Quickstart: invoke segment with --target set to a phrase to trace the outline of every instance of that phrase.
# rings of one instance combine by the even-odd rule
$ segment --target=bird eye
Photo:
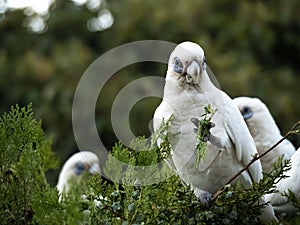
[[[76,175],[80,175],[80,174],[84,173],[85,169],[85,165],[81,162],[79,162],[75,164],[74,172]]]
[[[247,113],[248,112],[250,111],[250,108],[246,106],[244,107],[243,108],[243,112]]]
[[[180,73],[181,74],[183,70],[183,65],[179,58],[177,57],[175,57],[174,60],[174,70],[176,73]]]
[[[253,115],[254,114],[250,107],[246,106],[244,107],[243,107],[241,112],[244,119],[245,120],[246,120],[250,119]]]
[[[204,55],[203,59],[202,66],[203,71],[206,70],[206,59]]]

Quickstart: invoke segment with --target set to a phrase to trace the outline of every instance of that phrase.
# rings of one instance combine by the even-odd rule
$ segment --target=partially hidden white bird
[[[276,213],[291,213],[299,211],[299,209],[293,206],[293,205],[286,196],[282,195],[284,193],[289,194],[289,190],[290,191],[294,193],[296,198],[299,199],[300,195],[300,148],[298,148],[298,149],[291,158],[291,169],[283,173],[288,177],[279,181],[276,185],[276,187],[279,191],[279,193],[275,193],[269,194],[265,196],[265,200],[271,203]]]
[[[233,99],[234,103],[236,104],[240,111],[245,121],[254,140],[257,150],[260,155],[267,151],[270,147],[276,143],[283,137],[270,112],[266,105],[258,98],[244,97],[238,97]],[[278,160],[281,155],[285,159],[290,159],[295,152],[295,148],[289,140],[285,139],[284,141],[280,143],[277,147],[260,159],[262,166],[264,172],[270,172],[273,168],[274,163]]]
[[[101,169],[100,169],[98,156],[94,153],[87,151],[83,151],[76,153],[73,155],[65,162],[59,175],[57,186],[56,186],[60,194],[63,192],[67,193],[69,190],[69,182],[72,177],[79,181],[84,173],[87,172],[91,174],[101,174]]]
[[[288,178],[285,178],[279,181],[276,185],[276,187],[279,191],[279,193],[277,193],[267,194],[265,197],[266,201],[270,202],[272,205],[276,213],[290,213],[299,212],[299,209],[295,207],[292,203],[287,197],[282,194],[284,193],[289,194],[289,190],[290,191],[294,193],[296,198],[299,199],[300,197],[300,148],[298,148],[298,149],[295,153],[291,158],[291,169],[283,173]]]
[[[261,159],[262,165],[264,170],[269,171],[273,168],[273,164],[279,157],[283,155],[285,159],[291,159],[291,169],[285,172],[284,174],[287,178],[280,180],[276,186],[280,193],[275,193],[269,194],[265,196],[265,200],[271,203],[276,213],[289,213],[297,211],[297,210],[288,199],[288,198],[282,195],[281,193],[288,193],[290,189],[298,199],[300,195],[300,147],[295,153],[295,148],[291,142],[286,139],[285,140]],[[258,152],[261,154],[268,150],[271,146],[281,139],[282,135],[266,105],[258,98],[243,97],[239,97],[234,99],[235,104],[238,106],[254,139]]]
[[[230,97],[212,84],[206,71],[206,61],[203,49],[195,43],[189,42],[183,42],[176,46],[170,56],[168,64],[168,68],[165,81],[163,100],[154,113],[153,124],[155,130],[160,126],[163,120],[166,121],[173,115],[170,121],[169,132],[172,149],[171,155],[169,159],[169,164],[173,164],[178,174],[183,181],[191,185],[197,198],[202,201],[207,202],[208,198],[237,173],[252,159],[253,155],[257,153],[254,142],[244,121],[242,116]],[[211,121],[215,126],[211,128],[206,151],[198,165],[196,165],[196,155],[195,148],[197,141],[196,135],[194,132],[194,125],[191,121],[192,118],[200,118],[204,113],[204,107],[209,104],[213,109],[217,110]],[[260,162],[257,161],[238,177],[235,182],[240,181],[243,185],[247,187],[251,186],[253,182],[259,182],[262,178],[262,168]],[[260,220],[266,222],[272,220],[277,220],[271,205],[266,205]],[[265,203],[262,198],[261,203]]]

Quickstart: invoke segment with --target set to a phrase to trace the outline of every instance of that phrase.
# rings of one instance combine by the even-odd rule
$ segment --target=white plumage
[[[277,183],[276,187],[279,191],[279,193],[275,193],[266,195],[266,201],[269,201],[272,205],[276,213],[289,213],[297,211],[299,211],[299,209],[295,208],[288,199],[287,197],[282,196],[280,193],[283,193],[289,193],[289,190],[293,192],[297,198],[298,200],[300,196],[300,147],[294,154],[291,158],[291,169],[284,173],[284,175],[289,176],[286,178],[281,180]]]
[[[281,192],[266,195],[265,200],[271,203],[274,209],[278,213],[285,213],[294,212],[297,210],[286,197],[282,196],[280,193],[291,191],[299,198],[300,194],[300,153],[299,148],[295,153],[295,148],[290,141],[286,139],[265,156],[261,158],[262,165],[264,170],[269,171],[273,168],[273,164],[280,156],[284,155],[284,159],[291,159],[291,169],[284,173],[287,177],[287,178],[280,180],[275,187]],[[234,99],[235,104],[237,105],[244,117],[251,134],[253,137],[258,151],[261,154],[268,150],[271,146],[281,139],[282,135],[266,105],[260,100],[257,98],[239,97]]]
[[[87,172],[91,174],[97,174],[97,173],[101,174],[101,171],[99,165],[99,160],[96,154],[93,153],[88,151],[83,151],[76,153],[69,158],[64,164],[60,173],[58,181],[57,188],[60,194],[63,192],[68,192],[69,188],[69,184],[68,184],[71,177],[74,177],[79,180],[85,172]]]
[[[274,120],[266,105],[258,98],[243,97],[239,97],[232,100],[237,105],[243,116],[247,125],[256,145],[257,150],[259,154],[263,154],[265,152],[273,145],[281,139],[282,137],[281,133]],[[260,159],[264,171],[269,172],[273,169],[273,164],[277,161],[280,156],[284,155],[284,159],[290,159],[295,152],[295,148],[289,140],[286,139],[270,152],[266,155]]]
[[[211,194],[215,192],[246,165],[251,160],[253,155],[257,153],[254,142],[240,113],[228,95],[214,86],[210,80],[206,71],[206,63],[204,52],[200,46],[191,42],[183,42],[177,46],[171,54],[169,61],[164,90],[163,100],[155,112],[153,122],[155,130],[159,127],[163,119],[166,120],[173,114],[169,129],[170,139],[172,146],[171,161],[182,180],[192,186],[196,195],[199,199],[204,200]],[[208,141],[206,152],[198,165],[195,165],[196,161],[195,153],[196,135],[193,131],[194,126],[190,119],[195,118],[200,118],[204,112],[204,107],[208,105],[217,110],[211,121],[216,125],[210,131],[214,138]],[[239,181],[247,187],[251,186],[253,182],[259,182],[262,177],[262,168],[260,162],[256,161],[249,169],[241,174],[235,181]],[[262,220],[267,221],[272,219],[276,220],[273,210],[268,204],[263,215]]]

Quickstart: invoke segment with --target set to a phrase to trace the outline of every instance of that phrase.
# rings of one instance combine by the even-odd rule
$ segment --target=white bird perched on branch
[[[99,160],[96,154],[93,153],[88,151],[83,151],[76,153],[69,158],[64,164],[60,173],[58,181],[57,188],[60,194],[63,192],[68,192],[69,188],[69,182],[72,176],[73,177],[77,179],[80,179],[84,173],[85,172],[87,172],[91,174],[101,174],[101,172],[99,164]]]
[[[300,153],[299,148],[295,153],[295,148],[291,142],[286,139],[285,140],[263,157],[260,159],[264,170],[271,171],[275,162],[277,161],[279,157],[283,155],[285,159],[291,159],[291,169],[282,174],[288,177],[279,181],[276,186],[280,193],[273,193],[265,196],[266,201],[271,203],[276,213],[285,213],[298,211],[291,203],[286,196],[279,194],[284,192],[288,194],[289,190],[293,192],[298,199],[300,195]],[[259,154],[262,154],[266,151],[282,138],[281,133],[267,107],[262,101],[257,98],[239,97],[234,99],[235,104],[237,105],[243,116],[252,136],[253,136]]]
[[[243,168],[252,159],[253,155],[257,153],[254,142],[244,121],[238,109],[234,104],[229,96],[214,86],[210,80],[206,70],[206,63],[204,52],[200,46],[191,42],[183,42],[176,47],[171,54],[169,59],[164,90],[163,99],[161,103],[155,112],[153,120],[154,129],[156,130],[162,122],[167,120],[173,115],[169,128],[170,140],[172,147],[171,158],[168,160],[171,161],[182,180],[186,183],[191,184],[197,198],[207,204],[208,198]],[[209,136],[205,153],[198,164],[196,166],[196,155],[195,148],[197,141],[196,135],[194,129],[195,118],[199,120],[204,113],[204,106],[210,105],[213,109],[217,110],[211,120],[213,125]],[[256,161],[234,181],[239,181],[246,187],[251,186],[253,182],[259,182],[262,178],[262,168],[260,162]],[[261,219],[265,221],[276,220],[272,207],[267,204]]]
[[[280,140],[282,137],[281,133],[274,120],[266,105],[258,98],[242,97],[238,97],[232,100],[238,107],[247,125],[256,145],[257,150],[260,155],[267,151],[270,147]],[[263,157],[260,160],[264,171],[269,172],[273,169],[273,164],[280,158],[278,157],[284,156],[283,160],[284,159],[290,159],[295,152],[295,148],[289,140],[286,139],[275,148]]]

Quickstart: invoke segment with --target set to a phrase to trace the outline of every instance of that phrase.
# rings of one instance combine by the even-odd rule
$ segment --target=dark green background
[[[71,109],[74,92],[80,78],[89,65],[99,56],[117,46],[133,41],[155,39],[178,43],[185,40],[196,42],[204,48],[208,64],[213,71],[223,89],[232,97],[244,95],[249,96],[258,96],[266,103],[283,133],[287,132],[292,125],[300,119],[300,86],[300,1],[294,0],[252,1],[207,1],[189,0],[183,1],[159,0],[145,1],[130,0],[122,1],[109,0],[96,11],[89,11],[85,5],[77,6],[71,2],[59,0],[51,6],[49,17],[46,21],[47,29],[44,33],[32,33],[25,24],[28,18],[22,11],[7,12],[0,22],[0,112],[8,111],[12,104],[26,105],[32,101],[36,117],[42,119],[44,131],[53,136],[53,148],[63,163],[70,155],[78,150],[73,136],[71,118]],[[100,94],[96,112],[97,127],[103,141],[108,149],[117,141],[111,128],[110,116],[111,104],[122,87],[137,78],[148,76],[165,76],[166,65],[155,63],[142,63],[124,68],[111,78]],[[132,110],[130,122],[135,135],[149,135],[148,124],[160,100],[156,98],[148,98],[139,102]],[[114,23],[109,29],[97,32],[90,32],[87,27],[87,21],[106,7],[113,15]],[[49,182],[56,184],[58,169],[49,174]],[[300,146],[299,136],[290,138],[296,146]]]

